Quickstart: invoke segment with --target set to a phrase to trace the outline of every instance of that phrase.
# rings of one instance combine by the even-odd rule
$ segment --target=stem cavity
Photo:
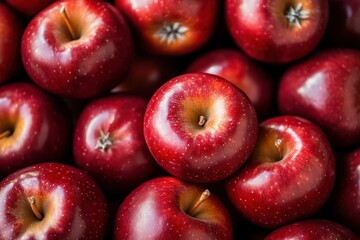
[[[189,30],[188,27],[182,25],[178,22],[173,22],[175,23],[164,23],[164,25],[155,33],[155,37],[157,37],[159,38],[161,43],[165,42],[169,45],[179,40],[183,40],[185,37],[186,32]]]
[[[206,190],[204,190],[198,199],[193,206],[189,211],[188,214],[192,216],[195,215],[195,212],[198,207],[210,196],[210,192],[207,188]]]
[[[98,149],[103,152],[107,150],[112,144],[112,140],[111,140],[109,132],[106,132],[106,133],[101,130],[100,131],[100,136],[97,140],[97,142],[95,148],[96,149]]]
[[[60,13],[69,31],[71,35],[72,39],[73,40],[77,39],[77,37],[73,28],[70,22],[70,20],[67,14],[64,6],[62,6],[60,10]]]
[[[285,16],[287,19],[290,27],[295,26],[299,28],[301,28],[301,21],[309,18],[309,12],[308,10],[304,10],[303,7],[302,3],[300,1],[295,7],[291,6],[289,8],[285,14]]]
[[[35,197],[33,196],[29,197],[28,196],[28,200],[30,204],[32,210],[34,214],[38,220],[42,220],[43,218],[42,214],[39,211],[36,205],[35,201]]]
[[[0,140],[10,136],[12,132],[9,130],[5,130],[4,132],[0,133]]]

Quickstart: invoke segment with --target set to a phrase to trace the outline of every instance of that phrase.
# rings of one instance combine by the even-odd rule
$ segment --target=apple
[[[30,18],[34,17],[34,16],[46,7],[52,3],[56,1],[57,0],[25,0],[27,1],[21,0],[5,0],[9,5],[22,14],[27,17]]]
[[[266,71],[258,64],[241,52],[235,49],[216,49],[205,53],[194,59],[187,68],[187,72],[204,72],[220,76],[232,83],[245,92],[252,102],[260,119],[264,119],[268,117],[273,110],[274,102],[274,93],[275,89],[272,80]]]
[[[250,222],[265,228],[274,228],[312,215],[318,212],[327,200],[333,188],[335,180],[335,163],[333,151],[328,140],[322,130],[315,124],[303,118],[292,116],[276,116],[263,121],[259,128],[259,134],[255,148],[250,157],[239,171],[227,180],[226,187],[228,197],[238,210],[240,214]]]
[[[93,179],[78,169],[67,165],[56,163],[42,163],[25,168],[15,172],[8,176],[0,182],[0,239],[103,239],[106,229],[106,224],[108,213],[106,200],[102,192]]]
[[[225,0],[225,15],[229,32],[236,43],[247,55],[260,61],[271,63],[286,63],[294,61],[303,57],[313,51],[318,45],[323,36],[327,26],[329,10],[328,4],[328,0],[254,0],[250,1],[242,0]]]
[[[217,18],[218,8],[218,0],[184,0],[180,1],[176,0],[150,1],[138,0],[115,0],[115,6],[123,12],[133,27],[140,39],[139,46],[144,45],[145,49],[153,53],[167,55],[183,55],[191,53],[203,46],[210,38],[213,32]]]
[[[73,143],[73,152],[75,164],[86,171],[90,175],[97,180],[100,186],[108,192],[115,193],[127,193],[144,181],[155,176],[159,168],[149,151],[145,142],[143,131],[143,120],[145,111],[147,104],[147,100],[137,96],[121,94],[115,94],[100,98],[94,100],[87,105],[81,113],[75,128]]]
[[[114,239],[124,240],[127,239],[216,239],[222,240],[232,239],[232,224],[227,210],[219,199],[207,189],[195,184],[189,183],[173,177],[166,176],[150,180],[142,184],[129,194],[122,203],[118,210],[115,225]]]
[[[10,83],[0,86],[0,176],[5,176],[16,170],[36,163],[48,161],[64,161],[69,152],[70,132],[71,130],[67,114],[62,103],[56,98],[48,94],[32,83],[24,82]]]
[[[316,240],[339,239],[355,240],[359,240],[359,237],[348,228],[336,222],[324,219],[310,219],[293,223],[279,228],[275,230],[266,237],[265,240],[291,239],[299,239]]]
[[[132,50],[132,43],[130,31],[127,24],[119,11],[109,3],[97,0],[81,0],[75,1],[63,0],[56,2],[36,15],[26,27],[22,40],[22,59],[27,73],[34,82],[49,92],[65,97],[82,99],[95,97],[107,93],[118,84],[131,62]]]
[[[280,113],[285,115],[290,114],[304,117],[312,121],[322,127],[334,148],[349,148],[359,146],[360,142],[360,58],[360,52],[353,49],[328,49],[314,55],[306,60],[293,66],[286,70],[280,82],[278,90],[278,106]]]
[[[227,177],[236,171],[245,162],[255,146],[258,129],[258,123],[255,109],[249,98],[237,87],[221,77],[212,74],[202,73],[189,73],[180,75],[168,81],[157,90],[150,100],[145,113],[144,122],[144,134],[148,148],[161,167],[174,176],[193,182],[211,182],[218,181]]]
[[[4,3],[0,2],[0,59],[0,84],[9,81],[13,79],[20,69],[22,69],[20,51],[21,39],[23,31],[23,27],[18,16],[6,5]]]

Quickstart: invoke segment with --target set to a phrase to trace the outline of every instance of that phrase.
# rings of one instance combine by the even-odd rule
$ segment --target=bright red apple
[[[201,186],[185,182],[173,177],[160,177],[148,181],[142,184],[127,196],[118,210],[115,225],[114,239],[124,240],[129,239],[185,239],[189,240],[202,239],[214,239],[223,240],[232,239],[232,224],[227,210],[217,197]]]
[[[115,0],[115,4],[126,16],[140,37],[141,41],[139,45],[144,44],[146,49],[154,53],[169,55],[182,55],[190,53],[203,46],[210,38],[214,30],[218,9],[218,0],[181,0],[183,1],[173,0],[154,1],[146,0]]]
[[[69,153],[70,141],[70,126],[67,114],[59,100],[46,93],[32,83],[19,82],[6,84],[0,87],[0,176],[4,176],[16,170],[36,163],[48,161],[64,161],[65,156]]]
[[[360,52],[352,49],[329,49],[323,51],[300,63],[293,66],[285,72],[280,82],[278,90],[278,106],[280,113],[296,115],[304,117],[312,121],[322,127],[334,147],[339,148],[348,148],[358,146],[360,142]]]
[[[21,58],[20,53],[21,39],[23,31],[23,28],[17,15],[5,4],[0,2],[0,65],[0,84],[10,80],[14,77],[21,68]]]
[[[29,18],[31,18],[34,16],[46,7],[52,3],[56,1],[57,0],[25,0],[27,1],[21,0],[5,0],[6,2],[16,10],[22,14]]]
[[[150,151],[159,165],[174,176],[194,182],[214,182],[225,178],[236,171],[247,159],[255,145],[258,128],[257,116],[253,105],[245,93],[226,80],[218,76],[205,73],[190,73],[178,76],[168,81],[157,90],[150,100],[145,113],[144,124],[145,139]]]
[[[147,105],[147,101],[140,97],[128,95],[115,94],[110,96],[99,98],[89,103],[81,113],[75,129],[73,144],[73,151],[75,163],[98,181],[103,188],[112,193],[127,193],[145,180],[155,176],[159,167],[151,155],[145,142],[143,131],[143,121],[145,110]]]
[[[326,202],[333,188],[335,180],[335,162],[331,147],[323,131],[313,123],[305,119],[292,116],[278,116],[266,120],[260,124],[259,134],[255,149],[245,165],[233,176],[229,179],[226,185],[227,193],[231,201],[236,207],[241,215],[251,222],[260,226],[268,228],[274,228],[315,214]]]
[[[328,0],[253,0],[249,1],[245,0],[225,0],[225,12],[228,28],[234,40],[237,44],[248,55],[260,61],[271,63],[285,63],[293,61],[302,57],[308,54],[316,48],[323,36],[326,29],[328,18]]]
[[[132,42],[130,32],[127,24],[118,10],[109,3],[97,0],[81,0],[75,1],[64,0],[56,2],[42,11],[32,19],[25,30],[22,40],[22,57],[25,68],[31,79],[41,87],[55,94],[71,98],[92,98],[108,92],[119,82],[130,64],[132,52]]]
[[[108,210],[105,198],[101,190],[96,184],[94,180],[80,170],[67,165],[55,163],[43,163],[25,168],[13,173],[0,182],[0,239],[103,239],[106,229]]]
[[[217,49],[206,53],[193,60],[187,68],[187,72],[204,72],[220,76],[232,83],[245,92],[254,105],[260,119],[264,119],[269,116],[273,109],[274,103],[273,94],[275,89],[273,85],[272,80],[267,72],[258,64],[253,61],[240,51],[233,49]]]
[[[359,240],[359,237],[348,228],[338,223],[329,220],[321,219],[309,219],[290,224],[279,228],[274,231],[267,236],[265,240],[293,239],[319,240],[339,239],[340,240],[344,239],[351,240]]]

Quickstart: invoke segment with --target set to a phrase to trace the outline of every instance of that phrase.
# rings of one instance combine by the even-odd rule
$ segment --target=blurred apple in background
[[[56,1],[57,0],[25,0],[27,1],[21,0],[5,0],[9,5],[22,14],[27,17],[30,18],[34,17],[34,16],[46,7],[52,3]]]

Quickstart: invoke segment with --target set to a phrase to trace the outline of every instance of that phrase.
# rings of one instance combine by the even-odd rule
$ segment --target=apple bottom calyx
[[[32,211],[38,220],[42,220],[43,218],[43,216],[38,209],[36,205],[35,200],[36,200],[34,196],[31,196],[26,199],[29,201],[31,208]]]

